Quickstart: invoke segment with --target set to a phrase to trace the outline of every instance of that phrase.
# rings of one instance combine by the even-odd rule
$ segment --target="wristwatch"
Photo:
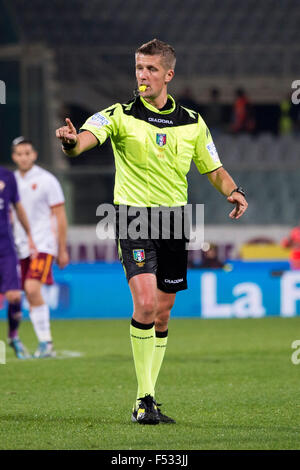
[[[230,196],[235,192],[237,192],[241,194],[245,197],[246,196],[245,192],[242,187],[239,186],[234,189],[232,191],[229,196]]]
[[[74,143],[62,143],[62,146],[64,150],[70,150],[74,148],[75,148],[76,144],[77,146],[77,141]]]

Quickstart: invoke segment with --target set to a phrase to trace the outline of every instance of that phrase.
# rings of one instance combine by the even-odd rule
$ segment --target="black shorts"
[[[164,232],[162,228],[162,216],[158,218],[159,225],[155,224],[151,221],[150,208],[142,208],[143,210],[147,209],[148,227],[147,236],[144,234],[137,238],[130,233],[124,238],[124,233],[120,229],[120,207],[124,208],[125,206],[116,206],[116,238],[118,249],[118,254],[128,281],[134,276],[143,273],[152,273],[156,275],[157,281],[157,287],[164,292],[169,293],[175,293],[178,291],[187,289],[187,247],[188,239],[184,233],[184,215],[183,208],[175,208],[182,211],[182,235],[181,239],[175,238],[174,231],[174,220],[171,214],[169,237],[165,238]],[[136,216],[127,215],[126,220],[127,228],[129,228],[131,223],[136,220]]]

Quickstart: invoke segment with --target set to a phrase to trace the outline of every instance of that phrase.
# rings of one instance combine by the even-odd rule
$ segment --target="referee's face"
[[[138,87],[142,85],[146,85],[147,87],[145,91],[140,94],[145,98],[154,99],[158,97],[163,93],[166,92],[167,85],[174,75],[174,71],[171,69],[167,70],[162,61],[162,55],[147,55],[138,53],[136,56],[136,76]]]

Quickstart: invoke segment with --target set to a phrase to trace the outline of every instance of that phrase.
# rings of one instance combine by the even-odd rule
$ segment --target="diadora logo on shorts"
[[[158,133],[156,135],[156,143],[161,147],[165,145],[166,145],[166,141],[167,137],[166,134],[162,134]]]
[[[164,279],[164,282],[168,284],[177,284],[181,282],[183,282],[183,278],[178,279],[172,280],[168,279]]]

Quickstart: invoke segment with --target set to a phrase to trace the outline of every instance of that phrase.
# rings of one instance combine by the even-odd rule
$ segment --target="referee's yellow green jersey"
[[[102,111],[98,112],[89,118],[81,128],[91,132],[98,140],[100,145],[110,136],[114,154],[116,171],[114,194],[114,203],[132,206],[148,207],[157,206],[181,206],[187,204],[187,181],[186,176],[190,168],[192,158],[201,174],[208,173],[222,166],[208,128],[199,114],[177,104],[169,94],[168,100],[164,108],[158,110],[139,96],[125,104],[117,103]]]

